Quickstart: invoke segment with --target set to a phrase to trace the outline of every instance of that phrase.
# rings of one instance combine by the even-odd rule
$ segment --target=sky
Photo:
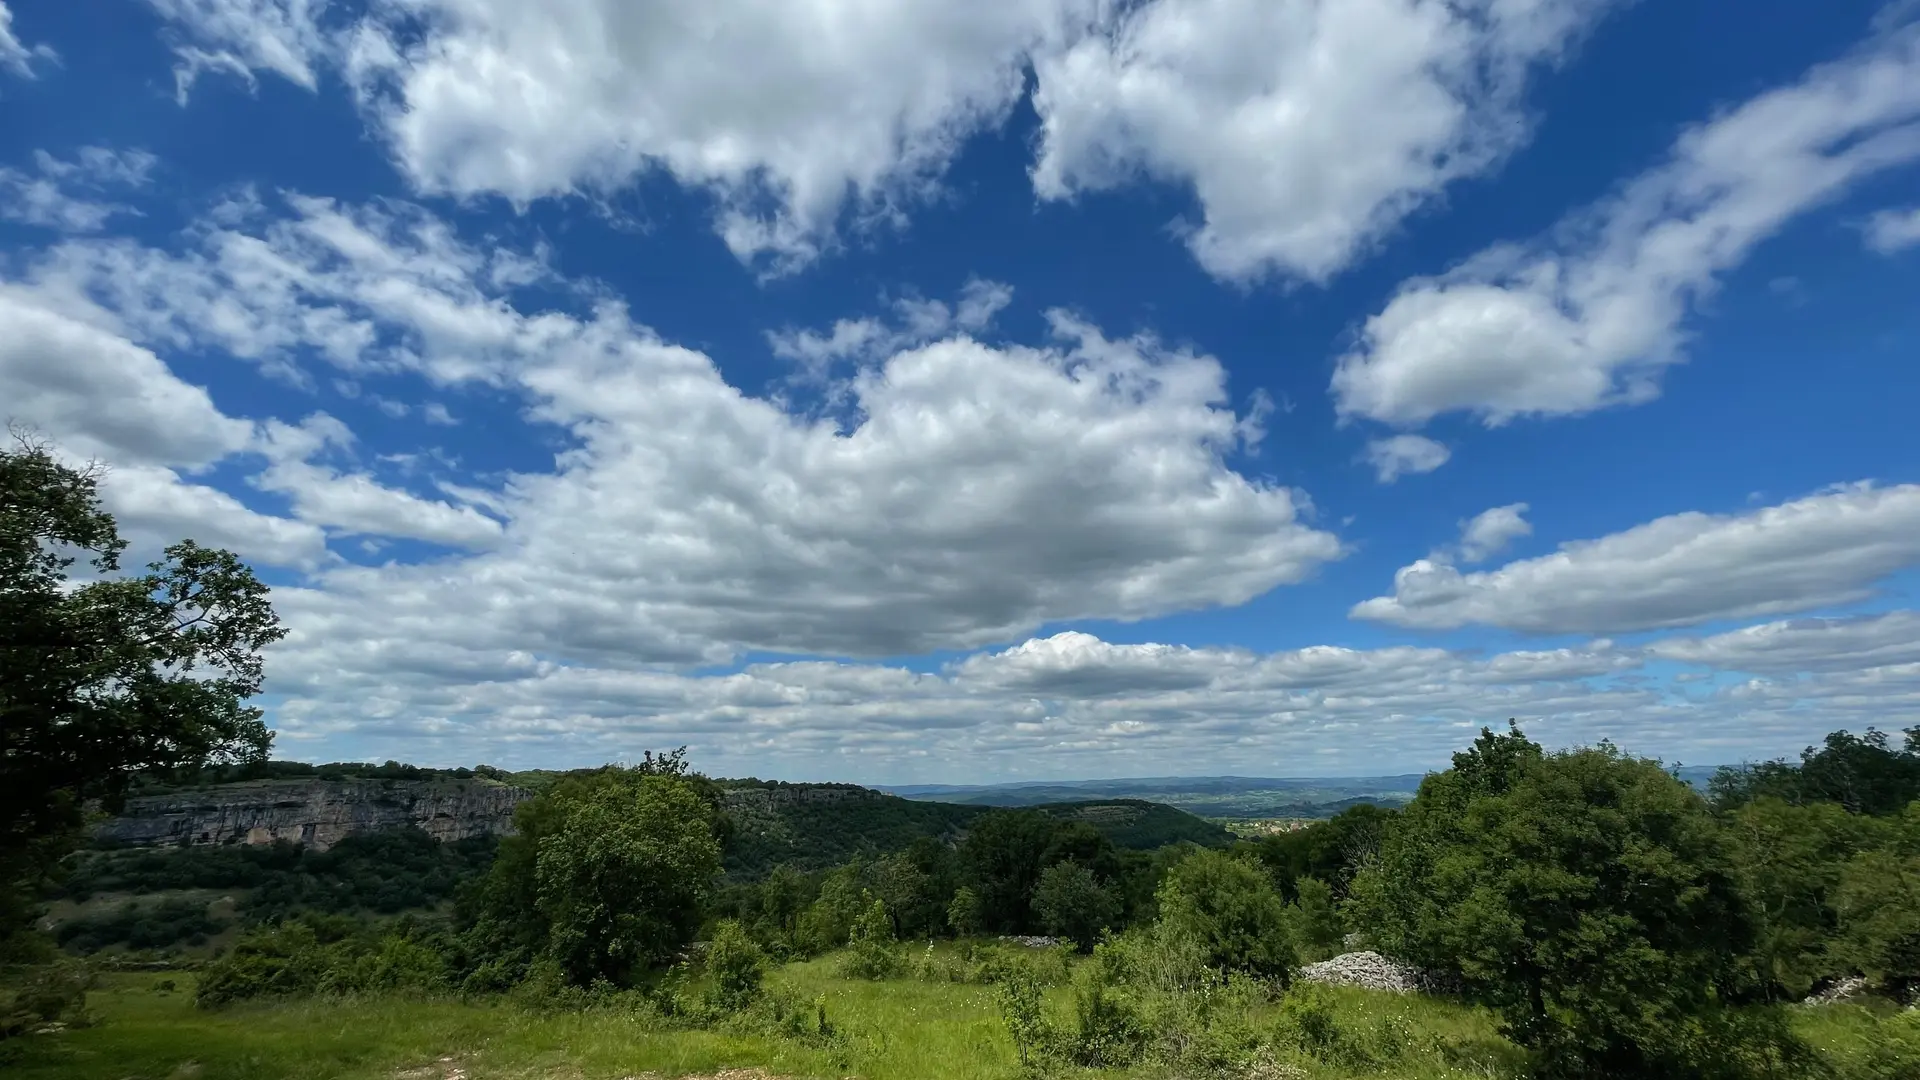
[[[1369,776],[1441,767],[1483,727],[1514,719],[1549,747],[1613,743],[1673,763],[1718,764],[1790,755],[1829,732],[1920,723],[1920,3],[1698,0],[546,0],[3,0],[0,4],[0,413],[74,461],[102,465],[101,495],[142,561],[181,537],[237,551],[268,583],[288,636],[269,650],[264,707],[281,758],[569,768],[681,745],[710,774],[895,783],[1178,775]]]

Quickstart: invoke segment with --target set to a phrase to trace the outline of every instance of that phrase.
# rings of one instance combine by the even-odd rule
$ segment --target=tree
[[[1077,862],[1070,860],[1053,864],[1043,871],[1035,890],[1033,906],[1047,932],[1072,940],[1081,951],[1091,950],[1101,931],[1112,927],[1119,914],[1119,903],[1088,868]]]
[[[1871,820],[1847,813],[1842,806],[1827,801],[1795,806],[1769,794],[1746,803],[1727,816],[1727,831],[1734,870],[1754,924],[1755,944],[1751,959],[1765,995],[1771,999],[1800,1000],[1822,977],[1841,973],[1842,962],[1831,954],[1830,944],[1837,924],[1833,897],[1849,858],[1871,845]]]
[[[68,848],[93,799],[112,812],[123,800],[132,777],[144,771],[190,771],[214,762],[264,760],[272,738],[259,709],[245,706],[262,682],[261,649],[285,635],[267,600],[268,589],[234,554],[184,541],[172,545],[141,575],[123,576],[118,561],[128,546],[98,498],[99,471],[63,465],[47,447],[21,437],[13,449],[0,451],[0,936],[16,928],[27,911],[23,895]],[[69,575],[83,557],[90,572],[78,583]]]
[[[1871,728],[1861,737],[1843,730],[1827,735],[1820,748],[1806,747],[1798,764],[1776,761],[1718,770],[1709,785],[1716,806],[1731,808],[1767,795],[1798,806],[1827,800],[1839,804],[1852,813],[1880,816],[1894,815],[1920,796],[1920,726],[1906,729],[1903,749],[1891,748],[1887,734]]]
[[[1295,938],[1299,946],[1316,961],[1337,954],[1344,940],[1344,932],[1339,912],[1335,904],[1331,887],[1317,878],[1306,877],[1296,881],[1296,900],[1289,908]]]
[[[1215,850],[1197,849],[1174,865],[1161,885],[1157,897],[1163,931],[1196,945],[1208,967],[1286,982],[1296,961],[1283,900],[1262,872],[1248,862]]]
[[[1516,728],[1504,735],[1485,730],[1469,751],[1454,756],[1454,769],[1428,777],[1382,845],[1379,859],[1354,880],[1355,904],[1385,953],[1459,975],[1470,997],[1497,1010],[1510,1037],[1536,1050],[1548,1070],[1644,1077],[1704,1075],[1736,1055],[1721,1039],[1748,1020],[1724,1007],[1739,994],[1739,959],[1752,945],[1753,932],[1730,865],[1725,834],[1700,797],[1654,762],[1627,758],[1609,746],[1547,755]],[[1771,1028],[1754,1038],[1774,1038],[1776,1050],[1786,1037]]]
[[[1019,933],[1028,931],[1032,922],[1030,900],[1042,867],[1042,858],[1054,834],[1056,821],[1044,814],[1029,810],[994,810],[976,819],[961,845],[961,856],[972,888],[980,896],[984,928],[1001,932]]]
[[[875,867],[875,890],[893,919],[895,936],[902,938],[933,934],[940,913],[934,894],[934,880],[905,852],[886,856]]]
[[[955,891],[947,909],[947,922],[957,937],[968,937],[977,935],[983,927],[982,906],[979,896],[971,888],[963,887]]]

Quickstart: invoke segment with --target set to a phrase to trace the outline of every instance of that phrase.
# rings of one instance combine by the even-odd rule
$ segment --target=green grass
[[[828,1017],[847,1037],[838,1050],[812,1048],[791,1040],[730,1030],[661,1030],[657,1021],[616,1009],[544,1014],[502,1001],[394,999],[259,1004],[209,1012],[191,1006],[191,974],[127,973],[107,975],[88,1001],[100,1025],[0,1043],[0,1068],[12,1080],[444,1080],[456,1072],[468,1080],[608,1080],[648,1073],[672,1077],[749,1067],[804,1080],[1015,1080],[1019,1067],[989,986],[911,981],[855,982],[837,976],[838,956],[783,967],[769,981],[808,1000],[823,998]],[[1392,1080],[1516,1080],[1524,1074],[1525,1055],[1499,1036],[1489,1015],[1446,1000],[1341,989],[1327,994],[1337,1023],[1338,1045],[1309,1054],[1287,1036],[1280,1006],[1265,1004],[1238,1014],[1232,1021],[1273,1048],[1241,1073],[1253,1080]],[[1867,1010],[1843,1007],[1804,1011],[1796,1020],[1806,1038],[1830,1054],[1858,1056],[1875,1022]],[[1144,1064],[1126,1071],[1059,1070],[1061,1080],[1147,1080],[1167,1073]],[[1071,1016],[1070,991],[1056,987],[1048,996],[1056,1022]]]

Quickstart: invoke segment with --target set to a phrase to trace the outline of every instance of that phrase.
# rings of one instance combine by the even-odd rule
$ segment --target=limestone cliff
[[[387,780],[367,779],[317,780],[295,779],[237,783],[130,799],[124,813],[97,828],[97,838],[132,845],[267,843],[284,839],[323,850],[347,835],[413,825],[444,841],[511,832],[513,808],[531,793],[489,780]]]

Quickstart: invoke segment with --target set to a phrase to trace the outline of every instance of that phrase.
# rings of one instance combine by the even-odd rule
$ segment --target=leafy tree
[[[1214,850],[1197,849],[1173,866],[1161,886],[1157,897],[1162,929],[1175,938],[1195,944],[1208,967],[1286,982],[1296,959],[1288,930],[1285,904],[1266,876],[1251,863]]]
[[[979,896],[971,888],[963,887],[955,891],[946,911],[948,924],[957,936],[966,937],[977,935],[983,929],[983,907]]]
[[[1705,1075],[1740,1056],[1726,1039],[1758,1040],[1783,1053],[1786,1036],[1777,1029],[1747,1031],[1763,1014],[1736,1014],[1724,1006],[1740,992],[1737,962],[1754,940],[1720,827],[1701,798],[1655,762],[1629,759],[1609,746],[1548,755],[1516,729],[1500,736],[1485,730],[1469,751],[1455,755],[1453,769],[1427,778],[1382,846],[1378,861],[1355,878],[1354,894],[1367,924],[1389,954],[1460,975],[1471,997],[1497,1009],[1511,1038],[1536,1049],[1547,1070],[1644,1077]]]
[[[803,952],[818,953],[847,944],[855,922],[866,909],[871,899],[867,889],[862,886],[863,866],[856,862],[833,870],[822,880],[818,897],[801,916],[796,938]]]
[[[1312,877],[1329,885],[1335,900],[1344,898],[1353,875],[1373,856],[1396,815],[1395,810],[1363,803],[1346,809],[1327,820],[1296,830],[1269,835],[1245,846],[1267,868],[1285,898],[1294,900],[1297,880]]]
[[[1767,997],[1791,1000],[1802,998],[1821,977],[1838,973],[1836,966],[1844,963],[1830,954],[1829,944],[1838,923],[1832,901],[1848,859],[1871,844],[1870,821],[1847,813],[1838,803],[1790,804],[1770,794],[1745,803],[1727,817],[1727,836],[1734,871],[1754,925],[1753,965]]]
[[[1920,802],[1914,802],[1896,822],[1889,824],[1879,847],[1857,853],[1843,866],[1833,899],[1837,925],[1833,950],[1838,962],[1873,979],[1898,998],[1909,998],[1920,991]]]
[[[1043,871],[1035,890],[1033,906],[1047,932],[1069,939],[1082,951],[1091,950],[1101,931],[1112,927],[1119,914],[1119,904],[1110,891],[1102,885],[1091,870],[1076,861],[1069,860],[1053,864]]]
[[[902,852],[882,858],[875,866],[876,893],[883,901],[894,922],[893,929],[896,936],[903,938],[933,934],[941,914],[934,891],[934,880],[908,853]]]
[[[1324,959],[1339,952],[1344,939],[1344,928],[1329,885],[1317,879],[1309,877],[1296,881],[1296,899],[1289,909],[1295,939],[1302,951],[1311,955],[1314,960]]]
[[[118,562],[127,545],[98,498],[99,471],[65,466],[45,447],[23,438],[0,454],[0,937],[19,927],[27,912],[26,893],[70,846],[90,799],[115,809],[140,770],[190,771],[212,762],[264,759],[272,738],[258,709],[242,704],[261,688],[261,649],[285,635],[267,600],[267,589],[234,554],[184,541],[173,545],[141,575],[121,576]],[[69,574],[84,556],[89,571],[77,582]]]
[[[1105,834],[1086,821],[1075,820],[1058,823],[1040,857],[1040,865],[1043,870],[1069,859],[1087,868],[1102,885],[1109,885],[1118,881],[1123,873],[1123,866],[1114,842]]]
[[[1715,805],[1730,808],[1767,795],[1797,805],[1828,801],[1838,803],[1850,812],[1877,816],[1897,814],[1920,796],[1920,725],[1906,730],[1904,748],[1891,748],[1887,734],[1870,728],[1863,737],[1842,730],[1828,735],[1820,748],[1806,747],[1797,765],[1782,761],[1765,762],[1740,768],[1720,769],[1709,783]]]
[[[984,929],[1015,933],[1028,931],[1032,923],[1030,900],[1042,868],[1042,858],[1054,836],[1056,821],[1048,816],[1032,810],[995,810],[976,819],[959,849],[971,886],[981,899]]]
[[[713,807],[686,778],[666,775],[627,775],[614,771],[615,782],[555,791],[556,828],[541,839],[535,860],[536,906],[549,925],[551,953],[576,983],[585,985],[600,977],[622,983],[637,969],[665,960],[693,937],[704,900],[720,870],[720,846],[715,837]]]

